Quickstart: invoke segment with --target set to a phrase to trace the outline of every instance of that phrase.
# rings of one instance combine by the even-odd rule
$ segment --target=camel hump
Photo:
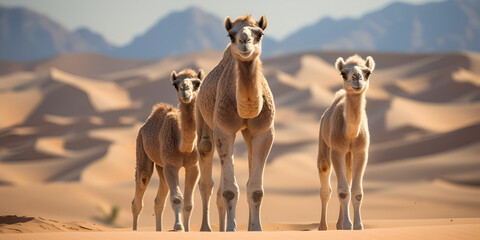
[[[149,119],[152,118],[156,118],[163,119],[165,115],[169,113],[170,112],[174,112],[175,110],[175,109],[172,105],[164,103],[157,103],[152,109],[152,111],[149,117]]]

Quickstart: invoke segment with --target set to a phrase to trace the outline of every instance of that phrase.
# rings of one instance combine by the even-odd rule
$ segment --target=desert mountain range
[[[263,57],[274,56],[300,51],[321,50],[375,51],[400,52],[423,52],[480,51],[480,2],[473,0],[448,0],[448,1],[428,3],[421,5],[415,5],[403,3],[395,3],[356,19],[348,18],[335,20],[330,18],[321,19],[312,25],[303,27],[280,41],[268,37],[268,29],[264,41]],[[115,57],[139,59],[154,59],[185,54],[208,49],[223,50],[228,40],[223,28],[223,20],[197,7],[193,7],[180,12],[174,12],[159,20],[144,33],[136,37],[128,44],[117,47],[110,44],[98,33],[82,28],[72,32],[44,15],[21,8],[10,8],[0,7],[0,59],[18,61],[37,60],[73,52],[91,52]]]

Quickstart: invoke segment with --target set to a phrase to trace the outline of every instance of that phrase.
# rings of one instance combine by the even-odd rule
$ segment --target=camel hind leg
[[[192,212],[194,204],[193,203],[193,193],[195,189],[198,180],[199,172],[199,168],[198,163],[194,165],[189,167],[185,169],[185,181],[184,202],[183,209],[182,209],[184,220],[184,227],[186,232],[190,231],[189,225],[190,227],[190,219]]]
[[[163,211],[165,207],[166,198],[168,194],[169,190],[165,178],[163,171],[163,167],[159,166],[160,165],[155,165],[160,181],[159,180],[159,185],[157,195],[155,199],[155,203],[154,208],[156,220],[156,231],[162,231],[162,221]]]
[[[143,145],[142,135],[140,133],[137,137],[136,153],[137,157],[136,158],[135,189],[135,196],[132,202],[133,226],[133,230],[137,230],[139,216],[142,211],[144,205],[143,202],[143,197],[153,173],[154,164],[148,157],[144,150]]]
[[[200,231],[212,231],[210,224],[209,213],[210,205],[210,201],[213,189],[214,183],[212,177],[212,161],[214,152],[213,135],[213,131],[209,127],[203,120],[203,119],[197,107],[197,143],[199,155],[200,176],[199,187],[201,195],[202,201],[202,222],[201,226]]]
[[[330,149],[324,141],[320,137],[319,144],[317,161],[317,165],[321,184],[320,196],[322,205],[321,216],[320,224],[318,230],[328,230],[327,217],[327,213],[328,201],[330,200],[332,191],[330,182],[332,169],[332,165],[330,157]]]

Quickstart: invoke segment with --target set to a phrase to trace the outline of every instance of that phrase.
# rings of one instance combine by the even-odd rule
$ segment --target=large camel
[[[198,115],[197,122],[201,177],[199,186],[203,202],[203,218],[201,231],[211,231],[209,220],[209,204],[213,186],[212,173],[212,158],[215,147],[219,156],[221,165],[221,176],[220,185],[217,195],[217,203],[220,218],[220,231],[236,231],[235,210],[239,194],[239,190],[234,173],[234,142],[237,131],[241,131],[248,149],[249,171],[249,177],[247,185],[247,197],[249,205],[249,221],[248,230],[261,232],[260,209],[264,193],[263,184],[263,177],[266,160],[269,154],[274,138],[274,118],[275,110],[273,97],[262,71],[262,64],[260,59],[262,34],[268,24],[264,15],[257,22],[253,17],[245,15],[238,18],[232,22],[228,16],[225,21],[225,27],[231,42],[227,47],[219,64],[208,74],[203,83],[198,95],[197,105]],[[227,223],[225,227],[225,214],[227,218]]]
[[[338,183],[337,191],[340,203],[340,211],[336,228],[346,230],[352,229],[352,224],[349,215],[350,198],[354,208],[354,221],[353,228],[359,230],[363,229],[360,212],[364,193],[362,184],[365,168],[367,163],[370,138],[367,117],[365,109],[366,103],[366,92],[369,86],[369,78],[375,67],[374,59],[369,56],[364,60],[358,55],[350,56],[345,62],[343,58],[338,58],[335,65],[340,72],[343,79],[343,89],[337,92],[333,104],[326,110],[321,119],[319,138],[319,146],[317,163],[321,182],[321,190],[322,212],[319,230],[327,230],[326,213],[327,205],[331,195],[330,179],[332,162],[337,177]]]
[[[193,207],[193,192],[197,183],[199,173],[198,160],[198,154],[196,144],[196,99],[198,90],[205,75],[202,69],[198,73],[188,68],[178,73],[172,72],[171,79],[176,91],[180,103],[178,109],[162,102],[154,106],[151,114],[145,123],[140,129],[137,137],[136,156],[136,172],[135,176],[136,184],[135,197],[132,202],[133,224],[133,230],[137,230],[138,218],[143,208],[143,197],[155,166],[160,179],[158,191],[155,201],[156,231],[162,231],[162,215],[167,195],[170,189],[170,202],[175,214],[175,220],[174,231],[189,231],[189,222]],[[179,186],[178,172],[181,167],[185,167],[185,184],[184,199]],[[184,225],[182,225],[180,214],[183,210]]]

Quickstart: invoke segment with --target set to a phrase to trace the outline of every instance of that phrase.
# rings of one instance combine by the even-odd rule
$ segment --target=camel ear
[[[171,79],[173,83],[178,77],[177,73],[174,71],[172,71],[171,75]]]
[[[205,73],[203,69],[199,69],[199,71],[197,76],[198,80],[199,78],[202,82],[205,77]]]
[[[335,63],[335,65],[337,70],[342,71],[345,65],[345,62],[343,58],[342,57],[338,57]]]
[[[374,59],[370,56],[369,55],[366,59],[366,67],[368,67],[369,68],[372,73],[375,67],[375,63]]]
[[[225,20],[225,27],[226,31],[229,31],[232,27],[232,23],[231,19],[227,16]]]
[[[263,30],[265,30],[267,26],[267,20],[265,14],[264,17],[263,15],[257,23],[258,26]]]

